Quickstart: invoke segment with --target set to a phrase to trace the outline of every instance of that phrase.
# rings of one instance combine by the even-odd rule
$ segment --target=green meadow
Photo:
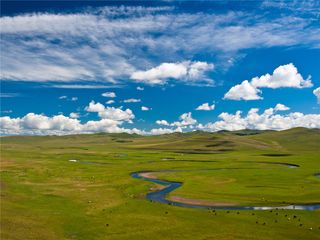
[[[256,131],[248,130],[232,132],[223,131],[215,133],[199,132],[170,134],[158,136],[144,136],[124,134],[105,134],[54,136],[25,136],[1,138],[1,239],[81,239],[85,240],[96,239],[238,239],[320,239],[320,210],[219,210],[186,208],[153,202],[146,199],[146,194],[164,186],[139,179],[131,178],[130,173],[140,171],[155,171],[152,177],[172,181],[178,181],[183,183],[181,187],[169,193],[167,198],[173,200],[178,199],[191,200],[199,203],[220,204],[236,206],[283,206],[293,204],[309,205],[320,204],[320,177],[316,175],[320,170],[320,130],[314,129],[296,128],[279,132],[273,131]],[[280,163],[296,164],[300,167],[292,168]],[[155,172],[162,170],[176,170],[169,172]]]

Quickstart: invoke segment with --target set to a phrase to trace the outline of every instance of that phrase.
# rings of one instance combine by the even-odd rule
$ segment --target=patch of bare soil
[[[217,202],[205,200],[195,199],[189,199],[177,196],[173,196],[169,198],[171,199],[169,200],[175,201],[173,202],[178,202],[182,203],[195,205],[208,206],[232,206],[237,205],[233,203],[229,203]]]

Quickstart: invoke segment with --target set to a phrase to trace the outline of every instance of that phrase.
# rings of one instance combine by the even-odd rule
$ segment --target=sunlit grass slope
[[[150,202],[144,198],[147,193],[161,187],[152,183],[132,178],[129,173],[137,171],[179,170],[171,172],[155,173],[158,178],[183,182],[183,186],[168,194],[170,199],[191,199],[195,201],[250,206],[273,206],[293,204],[311,204],[320,203],[320,179],[315,174],[320,172],[320,130],[297,128],[284,131],[259,131],[247,130],[232,132],[224,131],[216,133],[198,132],[145,137],[137,135],[121,134],[106,134],[30,137],[1,137],[1,239],[191,239],[320,239],[320,212],[287,210],[271,211],[238,211],[190,209]],[[297,164],[299,168],[290,168],[279,163]]]

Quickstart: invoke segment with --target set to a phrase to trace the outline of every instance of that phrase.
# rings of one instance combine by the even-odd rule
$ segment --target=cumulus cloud
[[[56,135],[79,134],[85,134],[101,132],[112,133],[119,133],[124,132],[132,134],[133,133],[143,135],[153,135],[166,134],[176,132],[182,132],[181,128],[170,129],[162,128],[152,129],[148,132],[135,128],[129,129],[121,127],[122,122],[112,119],[103,119],[95,121],[91,120],[85,123],[81,123],[78,119],[75,119],[77,113],[71,113],[69,117],[58,115],[51,117],[39,114],[29,113],[21,118],[0,117],[0,131],[1,135]]]
[[[71,112],[69,115],[70,118],[75,119],[79,118],[79,113],[75,112]]]
[[[101,112],[105,110],[105,106],[104,105],[100,103],[96,103],[93,101],[91,101],[87,107],[84,109],[88,112]]]
[[[103,118],[104,119],[111,119],[117,121],[126,121],[130,123],[132,123],[132,119],[136,118],[131,109],[128,109],[122,110],[122,108],[108,107],[103,110],[105,111],[98,112],[99,117]]]
[[[283,104],[278,103],[275,107],[274,110],[277,111],[286,111],[291,109]]]
[[[258,100],[263,98],[258,95],[262,92],[260,90],[254,87],[246,80],[239,84],[234,86],[224,95],[224,99],[235,100]]]
[[[96,121],[89,121],[83,124],[77,119],[70,118],[62,115],[58,115],[51,117],[46,116],[32,113],[30,113],[21,118],[11,118],[7,116],[0,118],[0,122],[1,130],[0,128],[1,135],[64,135],[69,134],[92,133],[100,132],[115,133],[125,132],[129,133],[146,134],[144,131],[139,130],[135,128],[131,129],[121,128],[120,126],[123,122],[110,119],[103,119]]]
[[[214,110],[215,106],[215,104],[209,105],[209,103],[204,103],[202,104],[195,109],[198,110],[209,111]]]
[[[131,99],[127,99],[122,102],[126,103],[136,103],[141,102],[141,99],[129,98]]]
[[[310,76],[305,80],[298,71],[296,67],[291,63],[289,64],[280,66],[273,71],[273,74],[268,74],[253,78],[251,81],[252,86],[256,87],[257,88],[274,88],[272,89],[279,88],[287,87],[290,88],[305,88],[312,87],[313,85],[311,81],[311,76]]]
[[[186,113],[182,114],[179,118],[181,121],[173,125],[179,126],[177,127],[182,126],[186,126],[193,125],[197,123],[197,120],[192,118],[192,116],[191,112]]]
[[[237,100],[258,100],[263,98],[258,95],[262,92],[258,88],[270,88],[274,89],[287,87],[288,88],[306,88],[314,86],[311,81],[311,75],[305,80],[298,71],[296,67],[291,63],[286,65],[282,65],[276,68],[271,75],[267,74],[261,76],[252,78],[250,82],[247,79],[240,84],[234,86],[225,94],[224,99]]]
[[[189,113],[185,113],[183,114],[179,117],[181,121],[180,122],[181,125],[184,126],[188,126],[193,125],[197,123],[197,120],[193,118],[191,112],[187,112]]]
[[[160,125],[169,126],[170,124],[165,120],[158,120],[157,119],[156,124]]]
[[[178,122],[169,123],[165,120],[160,120],[156,121],[157,124],[167,126],[167,128],[155,128],[148,131],[140,130],[135,128],[129,129],[120,126],[125,122],[130,122],[133,117],[128,117],[131,111],[113,108],[107,108],[103,111],[107,117],[96,121],[92,120],[82,124],[76,117],[76,113],[71,113],[69,117],[58,115],[50,117],[41,114],[29,113],[23,117],[19,118],[12,118],[8,116],[0,117],[0,131],[1,135],[58,135],[101,132],[118,133],[122,132],[142,134],[146,135],[151,134],[156,135],[177,132],[181,132],[187,129],[191,130],[198,129],[210,131],[230,130],[231,131],[245,129],[253,129],[264,130],[268,129],[275,130],[280,130],[289,129],[295,127],[320,128],[320,114],[305,114],[298,112],[293,112],[286,114],[279,114],[279,112],[289,110],[284,104],[278,104],[273,108],[269,108],[260,113],[258,108],[251,108],[246,115],[242,115],[242,111],[238,111],[234,114],[224,112],[219,115],[220,120],[214,122],[210,122],[206,124],[198,124],[197,120],[193,119],[190,113],[185,113],[181,115]]]
[[[99,132],[114,133],[119,133],[124,132],[132,134],[133,133],[143,135],[153,135],[166,134],[176,132],[182,132],[182,128],[178,127],[174,129],[160,128],[152,129],[148,132],[134,128],[130,129],[121,127],[122,122],[114,119],[103,119],[95,121],[92,120],[82,123],[77,119],[77,113],[71,113],[69,117],[58,115],[51,117],[39,114],[29,113],[21,118],[12,118],[7,116],[3,117],[0,117],[0,131],[1,135],[56,135],[79,134],[95,133]]]
[[[182,132],[182,129],[178,127],[178,128],[173,129],[165,128],[159,128],[151,129],[150,134],[153,135],[157,135],[168,134],[176,132]]]
[[[209,64],[205,62],[198,62],[184,61],[186,62],[170,63],[163,63],[158,66],[145,71],[136,71],[131,75],[131,79],[132,79],[138,82],[141,82],[152,85],[161,85],[166,84],[169,79],[174,79],[182,81],[197,82],[197,81],[202,82],[204,81],[208,83],[213,83],[213,81],[204,77],[204,73],[209,70],[213,69],[213,64]]]
[[[92,100],[86,108],[85,106],[85,110],[88,112],[94,112],[98,113],[98,116],[103,119],[108,119],[118,121],[126,121],[130,123],[132,122],[132,118],[133,120],[135,117],[131,109],[129,109],[123,110],[122,107],[118,108],[112,107],[106,107],[102,104],[100,103],[96,103],[93,101]]]
[[[240,111],[238,111],[234,114],[224,112],[219,115],[220,120],[215,122],[209,123],[201,127],[203,129],[211,131],[228,130],[232,131],[236,130],[247,129],[253,129],[264,130],[268,129],[275,130],[282,130],[289,129],[295,127],[320,128],[320,114],[305,114],[298,112],[294,112],[284,115],[277,114],[280,105],[278,105],[274,108],[266,109],[263,113],[259,114],[259,109],[255,108],[250,109],[246,116],[242,116]],[[286,108],[280,107],[282,109]]]
[[[120,126],[125,122],[131,123],[135,117],[132,111],[128,109],[123,110],[122,108],[106,107],[102,104],[98,102],[91,101],[88,106],[84,107],[86,112],[96,112],[101,119],[96,121],[89,121],[85,123],[81,123],[78,119],[80,114],[72,111],[68,117],[61,114],[51,117],[41,114],[29,113],[21,118],[11,118],[7,116],[0,118],[1,134],[6,135],[19,135],[23,134],[34,135],[58,135],[82,133],[107,132],[115,132],[113,133],[122,132],[143,134],[147,134],[143,131],[135,128],[131,129],[127,129]]]
[[[178,127],[184,128],[193,126],[194,125],[197,123],[197,120],[192,117],[192,113],[191,112],[187,112],[180,115],[179,118],[180,121],[176,121],[172,123],[169,123],[169,126]],[[163,123],[167,122],[165,121],[167,120],[161,120],[156,124],[162,123],[162,124],[162,125],[167,125]]]
[[[171,131],[175,131],[185,129],[190,128],[188,129],[193,129],[197,123],[197,120],[192,117],[192,113],[191,112],[187,112],[180,115],[179,118],[180,121],[177,121],[170,123],[168,121],[164,120],[157,120],[155,124],[169,127],[176,127],[173,129],[171,129]],[[166,128],[167,130],[170,128]]]
[[[60,96],[59,99],[67,99],[67,96]]]
[[[317,88],[313,90],[313,93],[316,97],[319,104],[320,102],[320,87]]]
[[[106,92],[101,94],[103,97],[114,98],[116,97],[116,94],[113,92]]]
[[[67,132],[80,130],[79,129],[80,124],[78,120],[69,118],[62,115],[57,115],[50,118],[44,115],[40,115],[32,113],[29,113],[22,118],[16,118],[4,117],[0,118],[1,122],[2,129],[2,133],[9,134],[7,133],[13,132],[20,133],[21,130],[29,129],[38,132],[46,132],[46,130],[51,130],[55,132],[62,132],[66,131]]]
[[[138,86],[136,89],[139,91],[143,91],[145,89],[142,87]]]

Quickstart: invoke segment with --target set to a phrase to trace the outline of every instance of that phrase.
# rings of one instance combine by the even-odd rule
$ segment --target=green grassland
[[[180,133],[147,137],[125,134],[105,134],[33,137],[1,137],[1,239],[154,239],[301,239],[320,239],[320,211],[301,211],[297,210],[259,211],[244,210],[238,211],[190,209],[147,201],[144,195],[162,186],[130,177],[131,172],[139,171],[178,170],[174,172],[154,173],[159,179],[184,182],[182,186],[169,194],[168,199],[176,197],[245,206],[275,206],[292,204],[311,204],[320,203],[320,178],[314,175],[320,172],[320,130],[314,129],[297,128],[280,132],[270,131],[246,131],[209,133],[204,132]],[[277,164],[267,164],[280,162],[300,165],[298,169]],[[74,158],[78,162],[69,162]],[[222,168],[222,170],[211,170],[215,168]]]

